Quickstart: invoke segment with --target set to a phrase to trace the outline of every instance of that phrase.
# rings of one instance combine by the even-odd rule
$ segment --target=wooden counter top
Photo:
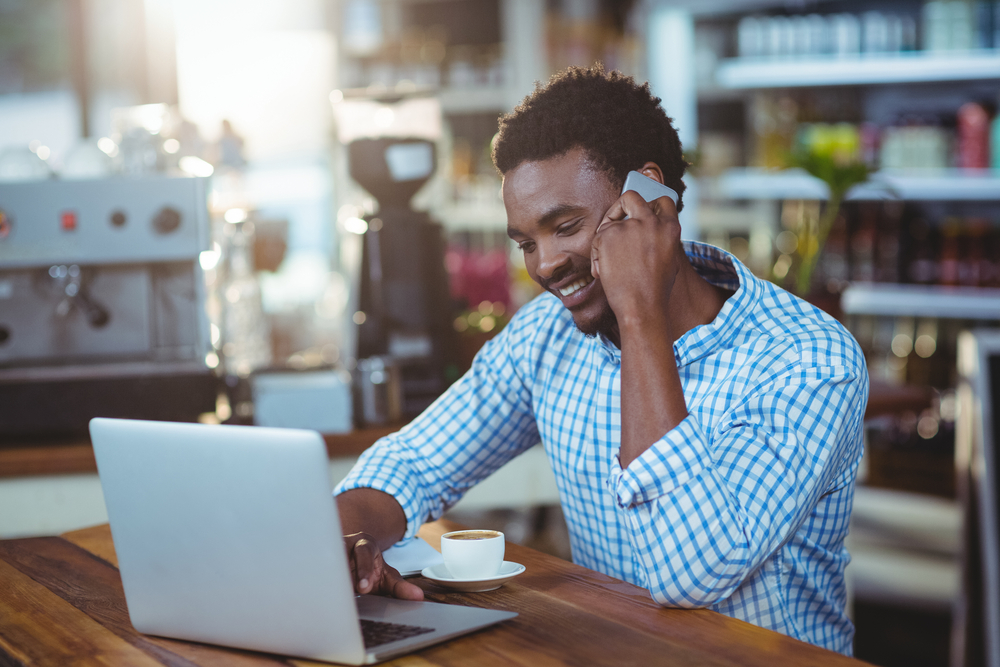
[[[0,478],[41,475],[96,473],[96,464],[90,439],[81,438],[76,440],[69,440],[10,442],[0,442]],[[362,428],[349,433],[323,435],[330,458],[358,456],[379,438],[399,430],[402,424],[389,426]]]

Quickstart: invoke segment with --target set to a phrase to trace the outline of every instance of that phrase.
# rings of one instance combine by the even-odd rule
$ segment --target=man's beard
[[[574,319],[574,323],[583,334],[589,337],[595,337],[599,333],[609,337],[610,333],[617,329],[617,319],[609,304],[605,301],[599,316],[594,320],[582,326]]]

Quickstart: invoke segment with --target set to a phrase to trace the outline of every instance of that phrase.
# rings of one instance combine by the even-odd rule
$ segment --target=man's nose
[[[548,281],[559,278],[570,264],[570,259],[568,254],[554,244],[550,243],[539,243],[537,248],[538,256],[537,274],[540,281]]]

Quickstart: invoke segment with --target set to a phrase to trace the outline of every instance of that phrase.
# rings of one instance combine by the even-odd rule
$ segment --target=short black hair
[[[500,117],[498,134],[492,153],[494,164],[502,176],[526,161],[539,161],[560,156],[575,148],[583,148],[595,168],[605,173],[617,190],[621,188],[629,171],[638,169],[647,162],[655,162],[663,172],[665,184],[683,195],[685,186],[681,179],[687,166],[682,154],[680,140],[671,120],[660,105],[661,99],[652,95],[648,83],[639,86],[633,78],[616,71],[606,72],[600,63],[591,68],[571,67],[551,77],[547,85],[536,84],[536,88],[510,113]],[[677,210],[683,206],[680,199]]]

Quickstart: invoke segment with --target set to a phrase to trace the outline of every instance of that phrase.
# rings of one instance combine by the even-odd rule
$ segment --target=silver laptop
[[[516,613],[460,606],[355,595],[330,481],[327,454],[322,437],[313,431],[104,419],[91,420],[90,430],[132,626],[143,633],[347,664],[371,664],[515,617]]]

